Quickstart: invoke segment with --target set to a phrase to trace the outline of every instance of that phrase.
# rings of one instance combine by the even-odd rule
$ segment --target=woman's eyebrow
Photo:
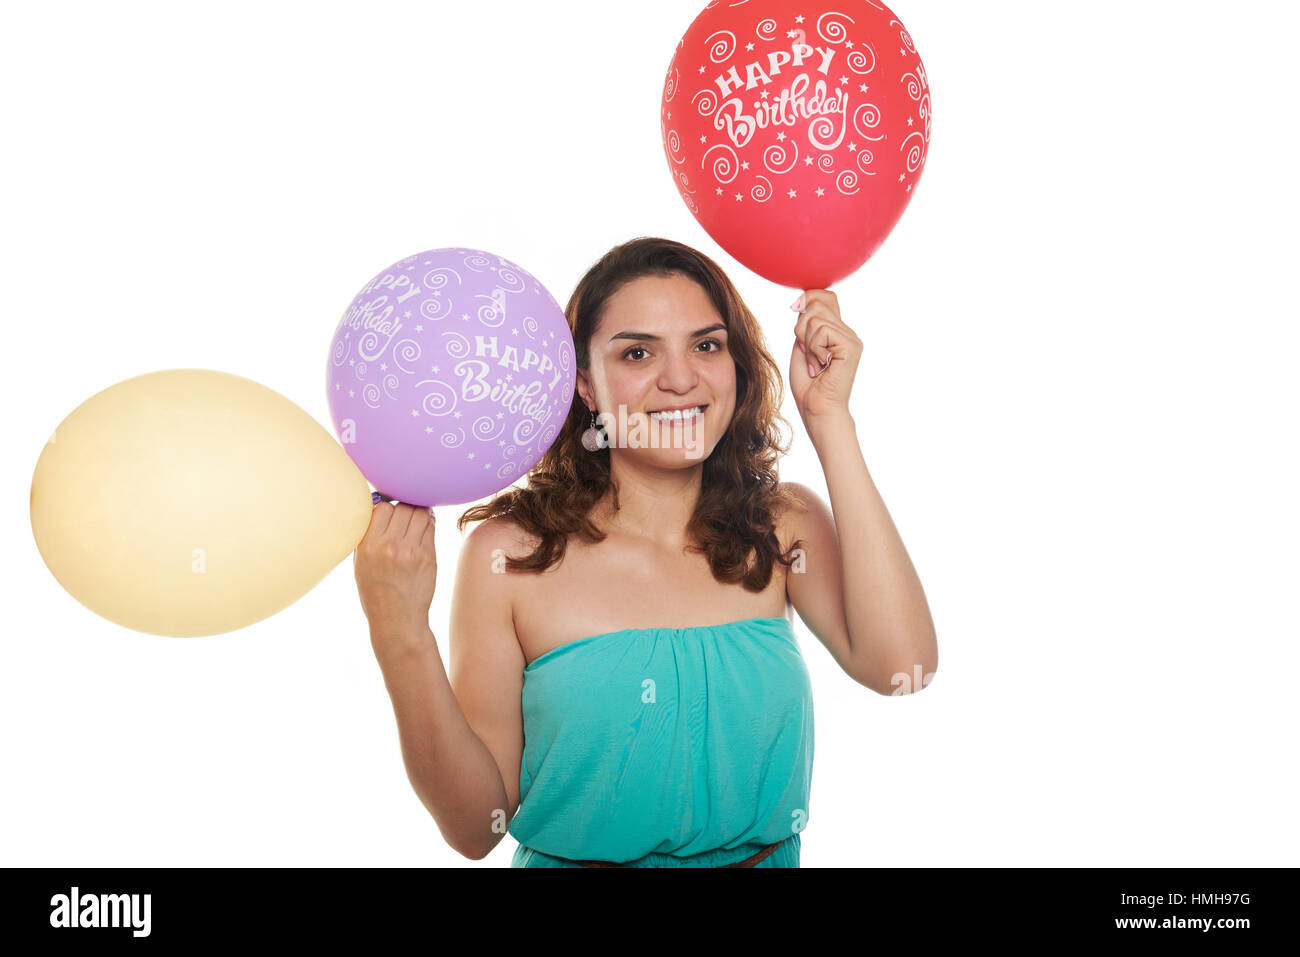
[[[639,332],[628,331],[618,333],[611,337],[611,341],[618,339],[629,339],[656,342],[661,341],[661,337],[655,335]],[[689,338],[696,338],[718,330],[726,330],[726,325],[720,323],[698,330],[691,334]]]

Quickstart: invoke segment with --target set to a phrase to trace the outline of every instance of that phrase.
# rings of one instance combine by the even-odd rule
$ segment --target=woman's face
[[[589,345],[589,370],[577,370],[578,390],[587,407],[599,413],[612,446],[661,466],[696,464],[706,459],[728,428],[736,402],[735,364],[728,349],[726,325],[703,288],[685,275],[647,276],[626,283],[609,300]],[[683,410],[678,417],[655,415],[663,410]],[[688,414],[701,406],[703,414]]]

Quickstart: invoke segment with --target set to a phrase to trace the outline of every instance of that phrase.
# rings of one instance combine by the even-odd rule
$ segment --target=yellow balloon
[[[43,560],[60,584],[86,607],[109,620],[141,632],[178,637],[210,635],[238,629],[270,616],[303,596],[356,547],[368,527],[372,506],[368,482],[335,440],[315,419],[279,393],[245,378],[211,370],[185,369],[155,372],[120,382],[85,401],[60,424],[39,457],[31,488],[31,526]]]

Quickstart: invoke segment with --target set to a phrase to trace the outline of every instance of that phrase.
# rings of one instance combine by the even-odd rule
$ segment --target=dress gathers
[[[511,867],[582,867],[581,861],[605,861],[640,867],[717,867],[747,859],[770,844],[780,845],[754,867],[799,867],[800,834],[808,819],[814,744],[813,704],[808,673],[790,622],[784,618],[749,618],[717,626],[625,629],[568,642],[540,656],[525,668],[522,699],[525,742],[520,771],[520,804],[508,831],[519,842]]]

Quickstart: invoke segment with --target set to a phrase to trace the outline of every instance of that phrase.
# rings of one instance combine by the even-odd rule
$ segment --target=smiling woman
[[[575,344],[579,394],[557,439],[528,477],[528,488],[508,490],[488,504],[469,509],[457,524],[462,530],[468,522],[505,516],[539,540],[530,555],[509,557],[510,571],[541,571],[560,563],[573,533],[600,541],[599,528],[588,519],[599,502],[615,513],[619,508],[618,464],[633,465],[633,456],[619,456],[613,450],[636,450],[636,471],[681,479],[686,463],[702,466],[693,478],[699,493],[682,536],[698,545],[717,581],[759,590],[769,583],[774,566],[792,561],[773,533],[773,516],[795,500],[778,482],[776,462],[790,447],[780,430],[782,381],[779,366],[765,349],[759,324],[724,273],[711,259],[681,243],[646,237],[615,247],[590,268],[566,306]],[[674,427],[652,412],[704,407],[690,429],[699,454],[682,443],[648,443]],[[580,441],[594,412],[609,436],[604,450],[592,454]]]
[[[450,668],[444,673],[427,617],[436,570],[430,521],[422,511],[381,503],[358,552],[357,575],[375,649],[394,703],[409,779],[451,846],[472,859],[483,859],[509,832],[517,841],[515,867],[799,867],[802,831],[808,822],[813,752],[812,686],[791,621],[791,606],[854,681],[888,695],[897,674],[933,674],[936,651],[920,584],[865,468],[846,403],[861,344],[840,319],[832,292],[806,291],[791,343],[790,382],[797,406],[825,468],[835,513],[804,486],[779,482],[775,466],[789,445],[780,427],[781,376],[752,314],[713,260],[666,238],[639,238],[610,250],[582,277],[565,310],[575,343],[577,394],[558,436],[522,486],[464,512],[457,528],[479,521],[464,541],[450,607]],[[592,440],[598,418],[609,441]]]
[[[528,662],[520,689],[524,747],[518,755],[501,738],[503,777],[519,768],[509,832],[519,841],[513,866],[798,867],[800,831],[807,817],[813,743],[812,688],[787,616],[784,582],[799,542],[780,543],[777,518],[796,499],[777,482],[776,457],[787,448],[778,429],[782,376],[764,346],[757,322],[717,264],[690,248],[664,239],[638,239],[609,251],[578,284],[566,311],[574,333],[579,395],[560,434],[524,487],[464,513],[459,524],[488,519],[479,537],[513,536],[500,551],[511,577],[506,587],[514,637]],[[490,697],[511,692],[483,687],[485,671],[466,665],[452,681],[484,727],[492,727]],[[609,435],[598,447],[581,440],[594,412]],[[597,578],[603,595],[583,595]],[[672,594],[674,608],[665,616],[664,596]]]

